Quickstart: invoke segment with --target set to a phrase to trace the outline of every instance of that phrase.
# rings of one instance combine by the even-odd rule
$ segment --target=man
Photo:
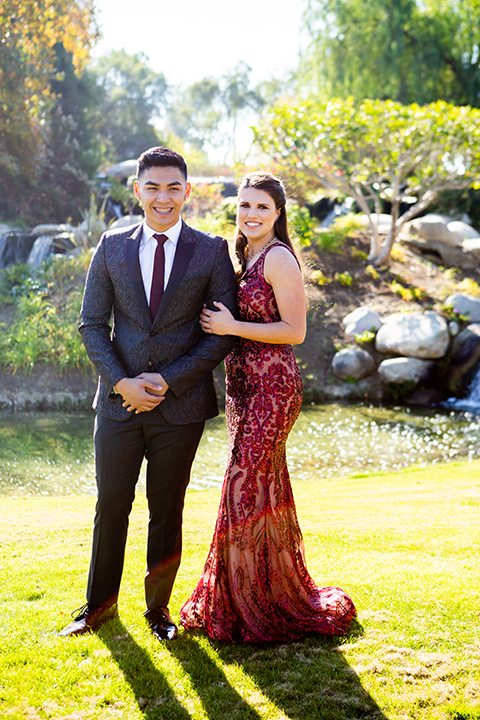
[[[145,221],[137,227],[104,233],[97,247],[87,275],[79,328],[89,356],[100,375],[94,405],[96,416],[94,435],[97,488],[98,492],[86,604],[60,635],[76,635],[96,629],[116,614],[129,517],[142,461],[147,458],[146,478],[149,520],[145,589],[147,610],[145,617],[158,640],[172,639],[178,631],[168,612],[168,602],[180,562],[183,503],[193,460],[206,420],[218,414],[212,370],[233,347],[233,339],[203,333],[198,320],[204,303],[210,308],[216,299],[235,311],[236,283],[226,241],[188,227],[181,219],[180,212],[191,191],[185,160],[169,148],[155,147],[139,156],[134,192],[144,209]]]

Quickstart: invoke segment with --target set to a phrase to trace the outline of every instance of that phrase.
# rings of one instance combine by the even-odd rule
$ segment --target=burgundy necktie
[[[164,274],[165,264],[164,245],[168,238],[165,234],[153,234],[153,238],[157,239],[157,247],[155,253],[150,299],[150,310],[152,318],[154,320],[163,297],[164,287]]]

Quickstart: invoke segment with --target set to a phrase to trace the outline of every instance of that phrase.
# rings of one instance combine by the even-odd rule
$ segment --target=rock
[[[450,339],[447,321],[434,311],[427,311],[423,313],[419,312],[411,313],[395,313],[387,318],[377,333],[375,346],[377,351],[383,354],[392,354],[425,359],[434,359],[443,357],[448,349]]]
[[[332,369],[334,374],[339,378],[343,380],[351,379],[354,380],[359,380],[371,374],[375,368],[375,363],[372,357],[366,350],[358,348],[347,348],[336,353],[332,361]]]
[[[389,358],[381,362],[378,368],[378,372],[383,382],[396,384],[411,383],[417,384],[427,378],[434,366],[434,362],[411,357]]]
[[[447,377],[447,385],[450,392],[455,395],[462,395],[466,387],[469,377],[470,370],[474,367],[480,358],[480,324],[472,323],[462,330],[460,332],[453,341],[450,353],[450,371]]]
[[[366,331],[376,332],[382,326],[382,321],[378,313],[367,306],[361,306],[356,309],[343,318],[343,323],[345,326],[345,331],[347,335],[354,336]]]
[[[462,248],[463,252],[472,254],[477,260],[480,260],[480,238],[475,239],[467,239],[462,242]]]
[[[453,247],[461,245],[462,239],[460,239],[449,230],[448,225],[449,220],[443,216],[434,214],[428,214],[422,217],[416,218],[405,225],[411,234],[416,235],[425,240],[440,242]]]
[[[466,270],[471,270],[477,268],[479,263],[479,259],[471,253],[464,252],[460,246],[454,247],[440,241],[409,237],[402,234],[401,239],[402,243],[408,246],[411,251],[432,262],[447,267],[459,267]]]
[[[66,233],[72,233],[74,229],[72,225],[68,224],[42,224],[35,226],[31,232],[29,233],[35,237],[51,235],[52,236],[61,234]]]
[[[457,336],[460,330],[460,327],[458,322],[454,321],[450,321],[448,324],[448,328],[450,336],[452,338]]]
[[[109,225],[108,230],[110,230],[127,227],[131,225],[135,225],[141,223],[144,219],[143,215],[125,215],[115,221]]]
[[[385,225],[390,227],[392,223],[392,217],[390,214],[382,213],[379,214],[373,213],[370,216],[373,223],[375,223],[378,225]],[[360,214],[356,216],[363,225],[368,226],[369,223],[367,214]]]
[[[107,177],[125,181],[126,180],[133,175],[136,175],[137,167],[137,159],[129,159],[110,166],[106,171],[106,175]]]
[[[438,404],[447,400],[448,394],[444,391],[438,388],[419,388],[405,398],[405,403],[410,406],[422,406]]]
[[[377,232],[381,235],[387,235],[391,228],[392,224],[392,216],[388,214],[382,213],[379,214],[373,213],[371,215],[372,222],[377,225]],[[357,215],[358,219],[365,228],[369,227],[368,217],[364,214]]]
[[[457,293],[451,295],[445,300],[444,305],[453,309],[459,316],[468,318],[472,322],[480,322],[480,298],[475,297],[470,295]]]
[[[470,225],[465,222],[457,220],[453,220],[455,221],[450,221],[447,225],[448,230],[454,235],[457,240],[457,244],[462,244],[463,241],[469,239],[476,239],[480,238],[479,233]]]
[[[328,384],[323,389],[321,402],[336,400],[366,400],[380,402],[384,397],[385,392],[381,382],[376,373],[355,383]],[[317,395],[317,402],[320,402]]]
[[[65,375],[59,373],[58,367],[39,365],[35,365],[31,373],[25,374],[21,371],[11,374],[6,372],[0,373],[0,410],[18,411],[62,409],[69,410],[91,410],[91,405],[97,382],[96,372],[92,369],[87,372],[78,370],[71,370]]]

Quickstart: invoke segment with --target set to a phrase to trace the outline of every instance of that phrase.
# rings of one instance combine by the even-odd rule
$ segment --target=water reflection
[[[423,465],[463,458],[473,459],[480,456],[480,418],[469,413],[384,408],[361,406],[322,405],[304,408],[290,437],[288,445],[289,468],[293,479],[306,480],[401,469],[413,464]],[[33,494],[91,494],[95,492],[92,434],[93,418],[91,414],[32,413],[10,414],[0,414],[0,494],[28,495]],[[227,455],[227,437],[224,418],[220,417],[208,422],[193,468],[191,487],[199,488],[219,485],[223,478]],[[143,476],[139,485],[145,485]]]

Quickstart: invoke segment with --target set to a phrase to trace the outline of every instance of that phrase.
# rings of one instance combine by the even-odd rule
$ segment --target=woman
[[[246,176],[239,189],[237,216],[236,254],[240,264],[238,298],[241,320],[236,320],[222,303],[215,303],[217,311],[204,310],[201,317],[202,328],[207,333],[235,335],[242,339],[226,360],[226,413],[229,436],[230,453],[213,540],[202,575],[194,592],[181,609],[181,622],[185,628],[203,628],[213,639],[255,642],[292,640],[310,633],[344,634],[355,612],[352,600],[339,588],[317,588],[305,566],[303,541],[297,518],[285,457],[285,443],[302,405],[302,383],[291,345],[303,342],[306,330],[306,305],[302,275],[287,229],[285,190],[280,181],[269,173],[255,172]]]

